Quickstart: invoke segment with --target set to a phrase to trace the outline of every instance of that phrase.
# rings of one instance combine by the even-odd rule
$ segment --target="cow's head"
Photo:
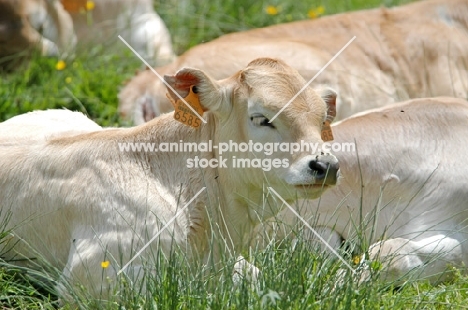
[[[298,197],[316,198],[322,193],[323,189],[336,183],[338,171],[338,162],[334,155],[317,150],[322,146],[321,131],[324,122],[327,117],[327,104],[331,106],[335,104],[336,94],[331,90],[327,89],[317,92],[308,87],[301,91],[307,82],[296,71],[281,61],[267,58],[261,58],[251,62],[246,69],[225,80],[215,81],[200,70],[186,68],[177,72],[175,76],[166,76],[165,79],[183,98],[189,93],[190,87],[194,86],[204,109],[209,112],[205,118],[209,127],[215,134],[213,143],[219,147],[217,155],[227,159],[228,168],[220,168],[218,173],[232,190],[238,192],[251,192],[260,191],[267,186],[272,186],[286,199],[292,200]],[[309,149],[297,150],[291,154],[291,145],[300,146],[309,144]],[[240,150],[240,145],[251,142],[253,152]],[[319,148],[314,152],[310,146],[310,143]],[[227,143],[228,150],[220,148]],[[234,168],[233,159],[238,164]],[[238,150],[232,145],[238,144]],[[248,163],[242,167],[241,162]],[[287,145],[290,150],[284,150]]]

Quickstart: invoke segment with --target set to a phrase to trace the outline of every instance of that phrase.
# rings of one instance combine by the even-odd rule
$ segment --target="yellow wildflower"
[[[86,1],[86,9],[87,11],[91,11],[95,8],[95,4],[94,1]]]
[[[104,268],[104,269],[109,267],[110,263],[109,261],[105,261],[101,262],[101,267]]]
[[[358,256],[354,256],[353,258],[353,262],[356,266],[357,265],[359,264],[361,260],[361,256],[357,255]]]
[[[273,6],[272,7],[271,5],[266,7],[266,13],[269,15],[277,15],[278,13],[279,12],[277,7]]]
[[[69,84],[72,82],[72,78],[70,77],[66,77],[65,80],[66,83]]]
[[[320,6],[314,9],[309,10],[308,15],[309,17],[313,19],[319,17],[319,16],[324,14],[325,10],[324,6]]]
[[[66,64],[65,61],[61,60],[59,60],[56,65],[56,70],[59,70],[60,71],[65,69],[66,68]]]

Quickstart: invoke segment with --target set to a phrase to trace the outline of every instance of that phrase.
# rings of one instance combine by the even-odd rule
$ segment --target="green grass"
[[[426,309],[467,308],[468,282],[466,277],[458,275],[453,282],[444,285],[432,286],[424,282],[410,283],[398,290],[373,281],[360,287],[348,275],[344,277],[343,285],[334,287],[338,280],[337,271],[341,266],[339,262],[325,255],[318,255],[306,248],[306,243],[299,241],[295,248],[287,243],[280,247],[271,246],[264,250],[253,253],[249,257],[263,272],[258,293],[245,284],[235,288],[230,277],[232,261],[226,263],[228,267],[208,279],[189,273],[174,260],[167,264],[149,278],[150,288],[149,294],[141,297],[137,287],[132,287],[122,281],[123,289],[121,305],[128,309],[234,309]],[[66,62],[66,69],[56,70],[57,59],[34,56],[30,62],[14,73],[2,75],[0,81],[0,120],[5,120],[16,115],[37,109],[65,108],[84,112],[102,126],[117,126],[126,125],[117,114],[117,94],[124,81],[133,76],[136,70],[142,68],[141,62],[123,45],[120,54],[107,55],[97,48]],[[209,1],[166,0],[155,2],[155,7],[170,29],[176,50],[179,54],[194,45],[217,37],[225,33],[307,18],[309,10],[322,6],[327,14],[380,6],[381,4],[392,5],[409,2],[408,0],[354,0],[312,1],[279,0],[251,2],[243,0]],[[6,309],[52,309],[57,307],[57,298],[52,291],[20,270],[8,266],[0,268],[0,305]],[[268,15],[264,11],[269,4],[279,9],[277,15]],[[92,309],[97,306],[90,301],[83,300],[82,307]],[[108,308],[119,308],[117,301]]]

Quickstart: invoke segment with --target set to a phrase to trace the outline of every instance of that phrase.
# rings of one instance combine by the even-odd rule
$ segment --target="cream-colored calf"
[[[283,205],[263,190],[270,185],[290,203],[297,198],[318,198],[323,190],[336,184],[339,163],[331,153],[289,152],[278,154],[246,152],[236,148],[203,150],[187,152],[160,152],[131,149],[139,143],[148,143],[157,147],[167,143],[211,143],[216,146],[222,143],[287,143],[300,142],[321,144],[321,126],[327,116],[327,103],[334,106],[336,95],[330,90],[322,90],[318,93],[308,87],[270,123],[269,122],[304,85],[305,81],[297,72],[280,61],[265,58],[256,60],[228,79],[216,81],[200,70],[186,68],[164,79],[184,98],[193,86],[205,113],[198,130],[173,120],[177,113],[164,115],[138,127],[123,129],[102,129],[74,113],[66,111],[51,111],[22,115],[0,124],[0,133],[9,132],[0,141],[0,198],[3,216],[11,214],[8,224],[12,230],[8,242],[1,244],[7,247],[14,245],[5,258],[42,258],[63,272],[59,285],[60,295],[66,296],[65,283],[82,284],[98,299],[116,284],[116,274],[157,232],[162,234],[122,272],[131,277],[141,273],[143,265],[152,268],[151,253],[167,252],[172,248],[180,248],[194,264],[219,263],[221,258],[239,254],[252,230],[259,222],[278,213]],[[271,169],[231,165],[233,157],[253,161],[281,160],[281,164]],[[188,168],[187,163],[196,156],[202,160],[228,159],[227,166]],[[32,261],[16,261],[31,267],[41,266],[41,259]],[[247,264],[242,259],[236,265],[236,272]],[[24,133],[23,126],[29,127],[28,122],[35,131]],[[93,132],[81,134],[70,133],[73,129]],[[102,270],[101,261],[110,261],[110,266]],[[248,274],[255,276],[258,272],[253,266]],[[56,131],[52,137],[47,136],[53,126]],[[169,220],[183,210],[173,223]],[[34,120],[35,116],[50,121]],[[63,124],[63,135],[58,124]],[[61,113],[63,118],[55,119]],[[182,208],[190,202],[187,209]]]
[[[442,97],[431,99],[416,99],[356,115],[333,125],[334,141],[334,153],[340,162],[340,178],[337,186],[322,195],[320,201],[301,201],[296,204],[303,218],[337,249],[344,240],[350,240],[357,252],[370,254],[364,256],[361,263],[365,270],[361,279],[366,279],[369,274],[369,261],[380,260],[384,268],[380,279],[398,284],[411,277],[436,282],[446,279],[449,273],[443,273],[453,267],[462,267],[468,265],[468,206],[468,176],[462,167],[468,155],[468,102],[462,99]],[[258,228],[260,235],[270,237],[275,230],[279,237],[291,236],[291,231],[302,231],[311,237],[311,243],[324,247],[306,227],[275,224],[277,229],[264,234],[274,226],[262,226]],[[300,221],[288,209],[278,216],[279,221],[294,225]],[[370,245],[369,249],[361,247],[364,242]],[[356,147],[347,149],[354,142]]]
[[[223,78],[240,69],[253,58],[266,57],[280,58],[299,71],[306,80],[310,79],[350,40],[356,35],[355,40],[317,78],[313,85],[323,84],[334,88],[340,95],[337,102],[337,121],[358,112],[411,98],[441,96],[451,96],[463,98],[468,97],[468,0],[427,0],[393,8],[383,8],[326,16],[320,19],[294,22],[225,35],[215,40],[197,46],[183,54],[174,63],[156,70],[161,74],[169,74],[184,66],[194,66],[202,68],[217,78]],[[121,114],[138,124],[173,109],[165,96],[165,90],[160,80],[150,72],[142,72],[123,88],[119,95]]]

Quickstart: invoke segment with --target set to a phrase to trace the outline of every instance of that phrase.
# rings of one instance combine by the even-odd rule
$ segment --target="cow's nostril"
[[[328,166],[328,164],[314,160],[309,162],[309,167],[316,178],[317,179],[321,179],[325,178],[327,172]]]

